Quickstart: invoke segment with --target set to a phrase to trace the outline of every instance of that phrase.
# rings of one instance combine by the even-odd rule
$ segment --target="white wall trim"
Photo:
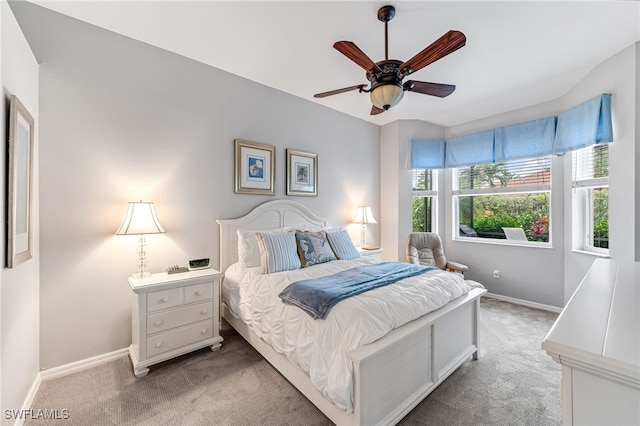
[[[40,371],[37,375],[28,392],[21,408],[21,413],[26,413],[30,409],[41,384],[42,380]],[[14,426],[22,426],[26,418],[21,416],[16,416]]]
[[[499,300],[529,307],[557,313],[561,313],[563,308],[529,301],[496,294],[492,293],[488,293],[482,297],[491,298]]]
[[[88,369],[94,367],[110,362],[128,355],[128,348],[123,348],[118,350],[67,364],[42,371],[39,374],[42,380],[48,380],[61,377]]]

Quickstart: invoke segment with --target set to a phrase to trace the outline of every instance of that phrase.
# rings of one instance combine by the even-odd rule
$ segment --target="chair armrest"
[[[455,272],[459,272],[463,273],[468,270],[468,266],[463,264],[451,261],[447,261],[447,265],[446,266],[447,270],[449,270]]]

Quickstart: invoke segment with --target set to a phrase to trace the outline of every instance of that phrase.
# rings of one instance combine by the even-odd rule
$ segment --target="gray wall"
[[[214,267],[218,265],[218,231],[214,219],[241,216],[260,203],[285,196],[285,148],[318,153],[319,197],[292,197],[336,225],[345,225],[351,220],[355,206],[365,203],[377,214],[379,193],[379,127],[190,60],[43,9],[49,29],[46,33],[26,29],[40,62],[41,124],[41,302],[41,366],[45,369],[128,347],[131,341],[130,298],[127,277],[136,269],[135,237],[113,235],[124,217],[127,201],[153,201],[166,234],[148,236],[149,270],[159,272],[172,264],[185,264],[189,258],[211,257]],[[235,138],[276,145],[276,197],[234,194],[233,142]],[[370,241],[379,242],[378,228],[370,227]]]
[[[0,4],[1,30],[1,46],[2,58],[0,70],[0,80],[2,84],[2,101],[0,105],[0,113],[5,124],[9,113],[9,99],[12,94],[16,95],[34,118],[36,124],[34,158],[33,231],[33,258],[10,269],[3,268],[0,277],[0,405],[3,409],[21,409],[24,401],[34,382],[39,371],[39,340],[40,336],[39,319],[39,259],[38,188],[38,125],[39,121],[38,92],[38,65],[7,3],[3,0]],[[2,160],[0,179],[2,188],[6,188],[6,177],[5,162]],[[0,127],[3,142],[8,140],[7,128],[4,124]],[[0,257],[4,265],[6,256],[4,244],[0,244]],[[14,419],[6,419],[3,411],[1,424],[12,424]],[[6,241],[5,228],[3,225],[0,231],[2,241]],[[2,209],[2,224],[6,223],[6,212]],[[6,191],[2,198],[6,200]]]

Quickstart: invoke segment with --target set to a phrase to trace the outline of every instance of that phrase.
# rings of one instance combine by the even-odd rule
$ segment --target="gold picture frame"
[[[34,136],[34,119],[25,107],[15,95],[10,96],[9,126],[8,165],[7,194],[7,255],[6,264],[9,269],[32,258],[32,248],[33,238],[32,234],[33,164]]]
[[[275,195],[275,147],[271,145],[240,140],[236,139],[234,142],[235,146],[234,154],[235,160],[235,183],[234,192],[238,194],[252,194]]]
[[[291,149],[286,149],[287,165],[287,174],[286,195],[295,196],[317,196],[318,184],[318,155]]]

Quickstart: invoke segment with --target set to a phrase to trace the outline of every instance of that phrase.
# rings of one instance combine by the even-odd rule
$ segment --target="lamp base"
[[[145,272],[140,272],[132,274],[131,277],[134,278],[143,278],[150,277],[151,275],[151,273],[147,271],[143,271]]]

